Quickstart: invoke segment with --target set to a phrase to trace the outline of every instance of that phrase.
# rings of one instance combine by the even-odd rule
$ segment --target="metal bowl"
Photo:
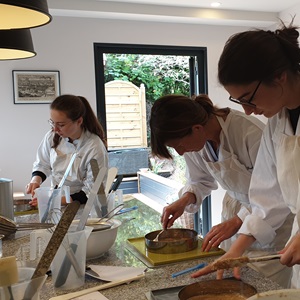
[[[33,200],[29,199],[16,199],[18,200],[13,200],[14,208],[14,212],[23,212],[35,209],[37,208],[31,206],[29,203],[29,202]]]
[[[180,228],[172,228],[168,229],[161,234],[158,241],[154,241],[157,235],[161,230],[154,231],[149,233],[145,235],[145,245],[149,252],[164,254],[168,254],[181,253],[185,252],[190,251],[198,247],[198,235],[195,230]]]
[[[242,281],[231,278],[230,279],[201,281],[188,285],[180,290],[178,294],[178,300],[191,300],[212,299],[216,300],[220,299],[224,300],[227,299],[234,300],[238,300],[247,299],[257,293],[256,289],[252,286]]]

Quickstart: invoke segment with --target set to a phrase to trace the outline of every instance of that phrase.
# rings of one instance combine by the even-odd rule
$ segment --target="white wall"
[[[35,156],[36,150],[43,136],[49,128],[47,121],[49,117],[49,104],[13,104],[13,93],[12,70],[60,70],[61,93],[71,93],[85,96],[90,102],[93,108],[96,108],[93,42],[112,43],[147,44],[207,47],[208,59],[208,80],[210,97],[220,106],[230,106],[227,92],[220,87],[216,79],[218,58],[228,37],[234,33],[249,29],[244,27],[209,26],[203,25],[159,23],[147,22],[61,17],[54,17],[53,21],[48,25],[31,30],[37,56],[30,59],[6,61],[0,61],[0,124],[1,130],[0,157],[0,177],[13,179],[15,192],[23,191],[31,176],[31,169]]]

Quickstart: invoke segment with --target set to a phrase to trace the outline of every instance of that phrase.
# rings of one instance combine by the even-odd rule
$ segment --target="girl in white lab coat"
[[[252,170],[255,162],[264,124],[256,118],[248,116],[241,112],[227,108],[217,109],[206,95],[200,95],[194,99],[179,95],[169,95],[156,100],[152,108],[150,121],[151,133],[151,146],[153,155],[163,158],[172,158],[168,147],[174,148],[179,155],[184,155],[187,171],[187,184],[179,191],[179,199],[163,209],[161,220],[164,228],[170,228],[176,219],[182,215],[185,210],[189,212],[196,212],[206,196],[210,195],[212,190],[217,189],[219,183],[226,192],[223,202],[222,217],[222,223],[214,226],[204,238],[202,249],[207,252],[213,247],[220,246],[227,251],[236,237],[236,233],[242,224],[242,220],[250,213],[248,193]],[[272,262],[255,264],[254,267],[275,281],[278,273],[284,278],[289,277],[289,270],[278,262]],[[274,247],[283,247],[288,237],[282,236],[280,227],[275,244],[263,248],[256,244],[252,247],[251,251],[255,251],[255,255],[269,254]],[[265,268],[267,264],[274,271],[266,273]]]
[[[30,183],[26,187],[26,193],[30,193],[34,196],[34,190],[39,187],[48,176],[51,176],[51,182],[52,186],[57,186],[62,178],[69,163],[73,153],[77,151],[77,155],[67,178],[66,177],[65,185],[70,187],[71,200],[76,200],[86,204],[88,194],[94,181],[90,163],[90,159],[96,159],[100,168],[108,166],[108,157],[106,147],[106,142],[103,129],[92,109],[88,101],[84,97],[72,95],[61,95],[54,100],[50,106],[50,117],[49,122],[51,129],[44,137],[37,151],[36,160],[33,165],[32,176]],[[33,199],[32,205],[36,205],[36,199]]]
[[[248,115],[252,113],[262,115],[270,118],[264,131],[250,185],[250,201],[252,208],[252,214],[246,216],[240,229],[238,238],[222,259],[241,256],[245,250],[254,242],[259,243],[262,247],[276,240],[276,231],[289,217],[291,212],[295,215],[292,232],[286,231],[286,237],[292,238],[284,249],[278,249],[282,255],[280,262],[290,267],[294,265],[291,288],[300,288],[299,266],[300,262],[300,236],[299,232],[300,212],[300,126],[298,121],[300,110],[300,50],[298,44],[299,34],[295,26],[282,24],[281,28],[275,31],[253,30],[236,34],[227,41],[219,62],[219,81],[231,95],[229,99],[234,102],[241,104]],[[210,266],[194,274],[194,278],[211,272]],[[222,272],[218,272],[217,278],[222,278]],[[235,269],[235,275],[239,277],[239,270]]]

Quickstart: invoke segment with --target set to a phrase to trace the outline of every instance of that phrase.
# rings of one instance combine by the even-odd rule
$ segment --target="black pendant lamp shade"
[[[29,29],[13,29],[11,30],[0,30],[0,60],[20,59],[33,57],[37,54],[34,50],[31,34]]]
[[[2,1],[0,0],[0,29],[10,29],[31,28],[41,26],[46,24],[50,22],[52,18],[49,12],[48,7],[47,0],[10,0]]]

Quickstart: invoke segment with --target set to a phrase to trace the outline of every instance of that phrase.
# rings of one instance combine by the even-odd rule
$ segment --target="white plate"
[[[300,298],[300,289],[282,289],[280,290],[276,290],[259,293],[254,295],[247,299],[248,300],[257,300],[255,299],[264,300],[281,300],[285,299],[292,300],[299,300]]]

